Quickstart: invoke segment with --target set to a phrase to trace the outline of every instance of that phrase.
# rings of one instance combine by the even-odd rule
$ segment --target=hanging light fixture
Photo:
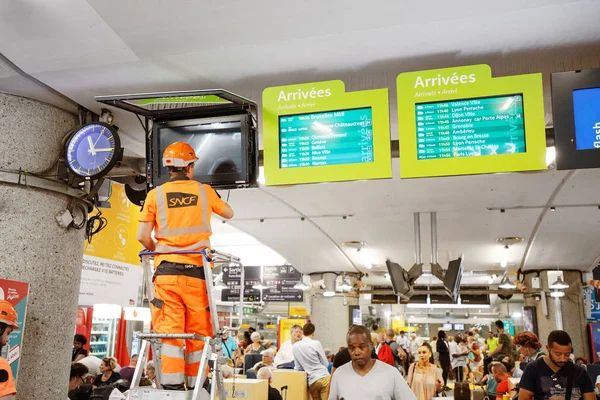
[[[509,279],[507,275],[506,274],[499,285],[499,288],[504,289],[515,289],[516,287],[516,285],[512,282]]]
[[[293,288],[297,290],[299,290],[306,291],[311,289],[311,286],[305,283],[303,279],[304,277],[303,275],[301,279]]]
[[[559,290],[560,291],[552,291],[550,294],[551,297],[556,298],[560,298],[565,296],[565,294],[564,292]]]
[[[253,285],[252,288],[252,289],[259,290],[263,290],[268,289],[268,286],[266,285],[261,281],[259,281],[259,282]]]
[[[559,275],[556,281],[554,282],[550,285],[549,286],[550,289],[556,289],[560,290],[561,289],[565,289],[569,288],[569,285],[563,281],[561,276]]]

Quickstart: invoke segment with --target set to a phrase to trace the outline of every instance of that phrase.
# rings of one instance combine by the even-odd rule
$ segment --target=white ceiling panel
[[[568,180],[563,189],[554,201],[555,206],[566,205],[591,204],[600,205],[600,169],[587,169],[576,171],[574,175]],[[593,210],[589,212],[593,214]]]
[[[75,0],[54,0],[50,2],[41,0],[24,0],[20,1],[0,1],[0,51],[23,70],[30,74],[43,71],[60,70],[100,65],[116,64],[137,61],[137,57],[108,25],[86,2]],[[118,14],[118,9],[112,11]]]
[[[231,225],[253,236],[263,243],[274,249],[297,268],[305,273],[312,273],[322,271],[355,271],[351,264],[333,242],[317,228],[307,221],[301,221],[299,217],[291,219],[273,219],[262,222],[255,220],[232,220]]]
[[[600,254],[600,210],[585,208],[559,208],[554,212],[548,212],[537,237],[527,264],[527,269],[543,269],[560,267],[562,269],[580,269],[585,270],[589,269],[594,261]]]

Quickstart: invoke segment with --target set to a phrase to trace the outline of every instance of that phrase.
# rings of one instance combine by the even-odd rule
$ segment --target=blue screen
[[[585,89],[578,89],[573,91],[574,120],[575,122],[575,144],[577,150],[595,149],[600,148],[600,88],[589,88]]]

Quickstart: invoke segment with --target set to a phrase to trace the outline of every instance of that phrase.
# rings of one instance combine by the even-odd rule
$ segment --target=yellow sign
[[[279,345],[284,342],[291,339],[290,330],[293,325],[298,325],[301,327],[303,327],[305,323],[305,319],[281,319],[279,322]]]
[[[276,329],[276,325],[272,324],[267,324],[266,327],[266,329]]]
[[[137,265],[141,264],[138,255],[142,248],[141,244],[137,240],[137,232],[139,224],[138,219],[140,211],[139,207],[131,203],[127,197],[125,191],[124,186],[115,182],[111,182],[110,194],[108,201],[110,207],[100,207],[99,209],[102,217],[106,219],[106,227],[92,237],[92,243],[84,242],[84,254],[86,255]],[[90,213],[90,217],[98,215],[97,211]]]
[[[249,329],[250,327],[250,325],[248,324],[242,324],[240,327],[240,329]]]
[[[289,315],[292,316],[308,316],[307,310],[306,307],[290,307],[289,310]]]

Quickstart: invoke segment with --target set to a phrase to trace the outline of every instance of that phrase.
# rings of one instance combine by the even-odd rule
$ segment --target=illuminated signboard
[[[339,80],[268,88],[263,93],[263,131],[265,179],[267,185],[280,185],[370,179],[391,178],[391,162],[389,120],[389,106],[387,88],[355,92],[345,92],[344,83]]]
[[[546,169],[545,158],[545,121],[541,74],[537,74],[492,78],[489,66],[485,65],[405,73],[400,74],[397,79],[398,105],[398,117],[401,178],[409,178],[536,170]]]

